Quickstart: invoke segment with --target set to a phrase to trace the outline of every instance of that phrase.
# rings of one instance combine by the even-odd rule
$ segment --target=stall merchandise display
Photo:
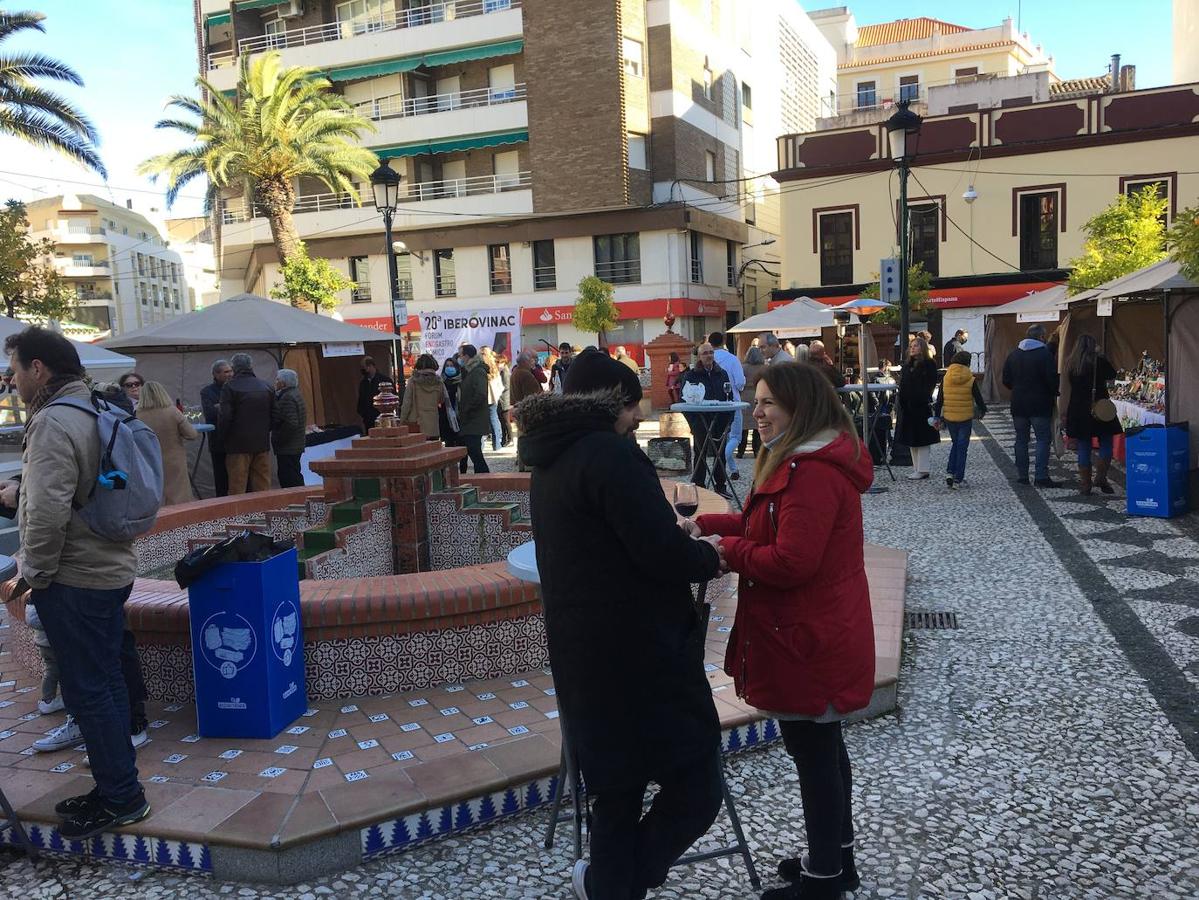
[[[1140,362],[1134,369],[1121,374],[1120,378],[1115,382],[1111,397],[1120,413],[1122,421],[1126,428],[1140,425],[1160,423],[1165,421],[1165,366],[1143,352]]]

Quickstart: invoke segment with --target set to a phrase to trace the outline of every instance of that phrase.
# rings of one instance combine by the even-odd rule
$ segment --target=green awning
[[[248,10],[280,5],[289,2],[289,0],[236,0],[235,7],[239,10]]]
[[[227,12],[221,13],[213,13],[208,15],[205,20],[206,27],[212,27],[231,23],[231,13]]]
[[[524,142],[528,142],[528,130],[519,130],[479,136],[462,137],[431,142],[398,145],[374,149],[375,154],[381,159],[417,156],[427,154],[449,153]]]
[[[331,70],[327,76],[334,82],[348,81],[412,71],[422,66],[439,66],[520,53],[523,48],[523,38],[509,41],[414,56],[398,58],[381,62]]]

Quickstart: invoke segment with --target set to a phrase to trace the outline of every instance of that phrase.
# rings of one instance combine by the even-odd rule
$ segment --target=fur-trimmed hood
[[[521,435],[518,442],[518,455],[525,464],[536,467],[548,466],[578,440],[596,432],[611,432],[623,408],[623,396],[620,387],[584,394],[543,394],[526,398],[514,408]]]

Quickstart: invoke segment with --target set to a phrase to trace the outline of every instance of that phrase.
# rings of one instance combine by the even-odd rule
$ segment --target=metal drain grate
[[[959,629],[959,624],[956,612],[912,611],[906,612],[907,620],[907,628],[912,629],[941,630]]]

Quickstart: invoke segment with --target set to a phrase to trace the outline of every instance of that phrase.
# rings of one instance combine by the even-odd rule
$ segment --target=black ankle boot
[[[861,883],[856,867],[853,845],[841,848],[841,855],[842,871],[840,881],[840,887],[842,891],[855,891],[859,889]],[[790,882],[798,882],[802,877],[807,854],[802,858],[786,858],[779,863],[777,871],[780,878]]]

